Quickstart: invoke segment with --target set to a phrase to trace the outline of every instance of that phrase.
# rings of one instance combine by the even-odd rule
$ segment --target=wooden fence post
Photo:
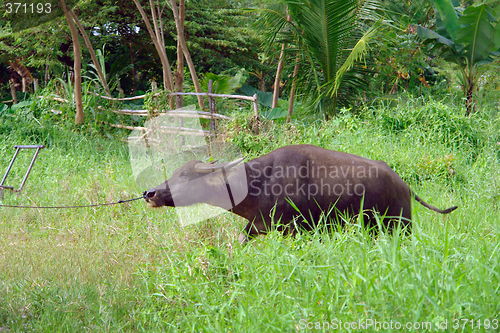
[[[210,124],[210,141],[214,141],[215,131],[215,120],[213,116],[213,115],[215,111],[215,103],[214,99],[211,95],[213,91],[213,81],[211,78],[208,83],[209,104],[209,111],[211,115]]]
[[[254,115],[254,120],[255,118],[254,125],[254,134],[258,135],[259,133],[259,120],[258,107],[258,103],[257,94],[254,94],[253,97]]]
[[[182,95],[176,95],[176,106],[178,110],[182,109],[183,105],[183,100]]]
[[[258,113],[258,98],[256,92],[253,96],[253,100],[254,112],[255,117],[258,118],[259,114]]]

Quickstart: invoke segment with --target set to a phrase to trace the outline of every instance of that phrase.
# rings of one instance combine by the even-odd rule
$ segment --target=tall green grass
[[[229,213],[185,228],[180,227],[174,212],[169,209],[150,210],[140,201],[109,207],[59,210],[20,210],[0,207],[0,330],[53,332],[162,331],[244,332],[265,331],[285,332],[334,328],[343,323],[373,324],[366,331],[399,332],[394,323],[421,325],[419,331],[456,331],[453,325],[460,324],[458,331],[484,331],[485,320],[500,320],[500,219],[498,215],[500,151],[498,120],[479,115],[465,119],[455,107],[431,100],[414,100],[394,107],[380,105],[355,116],[347,112],[327,122],[281,124],[265,123],[261,135],[254,136],[245,115],[235,116],[225,130],[225,139],[237,143],[248,157],[255,157],[283,145],[309,143],[388,162],[424,200],[442,209],[457,204],[460,208],[448,216],[437,214],[414,202],[412,235],[387,235],[371,236],[356,223],[331,233],[300,234],[296,237],[285,237],[274,231],[243,246],[238,245],[237,235],[246,222]],[[0,173],[5,170],[13,152],[13,144],[45,144],[22,194],[5,193],[3,204],[73,205],[108,202],[139,196],[144,189],[137,187],[131,171],[127,149],[117,132],[112,140],[93,126],[75,128],[65,123],[34,121],[28,114],[0,138]],[[9,181],[18,182],[24,171],[15,169]],[[17,162],[26,164],[31,157],[22,155]],[[446,324],[448,330],[438,330],[435,323]]]

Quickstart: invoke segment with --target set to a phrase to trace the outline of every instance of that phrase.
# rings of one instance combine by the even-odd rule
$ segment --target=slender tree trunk
[[[154,28],[155,34],[162,52],[168,63],[168,60],[166,55],[165,46],[164,35],[163,30],[163,26],[159,2],[158,0],[155,7],[152,0],[149,0]],[[168,64],[169,80],[169,84],[171,87],[167,89],[174,92],[174,81],[171,70],[170,64]],[[175,108],[175,104],[174,100],[171,95],[169,99],[170,110]]]
[[[111,93],[108,86],[107,81],[103,73],[99,62],[96,56],[95,52],[93,48],[86,32],[83,26],[82,26],[75,13],[70,9],[69,12],[76,23],[78,27],[88,49],[92,60],[96,69],[98,75],[101,81],[106,92],[111,97]]]
[[[71,32],[74,52],[74,76],[75,93],[74,91],[76,108],[75,124],[79,124],[83,123],[84,119],[83,107],[81,85],[82,85],[81,70],[81,56],[80,45],[78,37],[78,33],[73,20],[69,12],[71,10],[67,6],[64,0],[58,0],[62,8],[67,21]]]
[[[177,71],[175,75],[175,80],[176,90],[179,92],[183,92],[183,86],[184,64],[184,58],[181,44],[178,38],[177,45]],[[182,33],[184,36],[184,31],[185,9],[185,0],[179,0],[179,14],[180,26],[182,29]],[[183,108],[183,95],[178,95],[177,98],[177,108]]]
[[[196,74],[196,71],[189,52],[187,46],[184,36],[183,28],[180,23],[180,18],[176,2],[176,0],[170,0],[177,30],[178,36],[178,40],[182,49],[184,55],[192,77],[196,93],[201,93],[202,92],[200,87],[198,78]],[[201,109],[205,109],[204,101],[202,96],[197,96],[199,104]]]
[[[272,108],[276,108],[278,105],[279,94],[281,77],[282,72],[283,68],[284,62],[285,47],[287,46],[283,42],[280,55],[276,74],[274,82],[274,88],[273,95]]]
[[[132,86],[133,94],[135,95],[137,87],[136,72],[135,67],[134,54],[131,41],[130,40],[128,44],[129,48],[130,56],[132,67],[132,72],[133,88]]]
[[[262,72],[261,75],[259,78],[259,87],[262,92],[266,92],[266,87],[264,78],[264,74]]]
[[[164,50],[165,47],[164,43],[164,39],[161,38],[161,34],[158,22],[161,21],[161,14],[159,8],[158,9],[158,13],[156,13],[156,9],[154,5],[152,0],[149,0],[150,5],[151,9],[152,18],[155,35],[159,43],[162,50]],[[162,25],[161,22],[160,25]]]
[[[273,95],[272,108],[276,108],[278,105],[280,86],[282,72],[283,70],[285,54],[286,44],[284,43],[283,42],[280,54],[279,59],[274,85]],[[287,21],[291,22],[291,18],[290,14],[287,14],[287,18],[286,16]]]
[[[286,121],[288,124],[291,120],[292,114],[293,112],[294,100],[296,88],[296,78],[298,74],[300,57],[298,54],[296,57],[296,63],[295,63],[293,75],[289,101],[288,113]]]
[[[17,93],[15,85],[15,82],[13,78],[12,77],[9,81],[10,88],[11,94],[13,100],[13,104],[17,104],[18,102],[17,97]]]
[[[468,116],[473,112],[475,112],[475,107],[476,109],[474,98],[474,88],[475,90],[474,79],[475,72],[472,67],[468,67],[464,74],[464,81],[466,84],[466,92],[465,90],[466,96],[466,102],[465,100],[466,106],[466,116]]]
[[[44,79],[45,83],[45,87],[47,87],[49,79],[49,67],[48,62],[45,67],[45,74]]]
[[[133,0],[137,7],[145,24],[157,51],[159,55],[162,65],[163,71],[163,75],[164,87],[168,90],[173,91],[173,80],[170,66],[164,47],[163,50],[159,40],[160,36],[156,36],[151,25],[147,16],[138,0]]]
[[[475,112],[475,103],[473,94],[474,88],[474,87],[473,83],[469,81],[469,85],[467,90],[466,93],[466,116],[468,116],[473,112]]]

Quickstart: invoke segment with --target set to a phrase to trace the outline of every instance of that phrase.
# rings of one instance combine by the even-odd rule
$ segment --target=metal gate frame
[[[40,150],[41,149],[46,148],[42,145],[15,145],[16,150],[13,157],[3,178],[0,184],[0,199],[3,199],[3,194],[5,189],[9,189],[9,190],[17,192],[21,192],[21,191],[25,184],[33,166],[36,159]],[[21,149],[36,149],[30,164],[28,168],[20,186],[17,190],[12,186],[8,186],[4,184],[18,154]]]

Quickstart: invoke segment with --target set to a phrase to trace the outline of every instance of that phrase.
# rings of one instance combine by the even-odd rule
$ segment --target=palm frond
[[[279,40],[293,46],[286,53],[291,54],[300,54],[300,72],[297,78],[297,91],[302,93],[305,98],[312,97],[312,101],[317,110],[328,110],[328,114],[333,114],[336,108],[337,100],[342,101],[347,100],[353,91],[358,91],[366,82],[367,71],[356,63],[363,59],[370,48],[370,44],[381,26],[387,24],[380,13],[378,4],[380,0],[279,0],[274,7],[266,12],[262,11],[261,26],[265,26],[264,39],[270,42],[269,46],[276,46],[275,42]],[[287,20],[287,13],[292,18]]]
[[[342,51],[345,47],[347,37],[355,27],[356,13],[359,9],[361,2],[358,0],[314,0],[299,2],[292,0],[284,0],[295,23],[302,29],[304,37],[304,41],[312,57],[317,61],[325,76],[326,80],[334,79],[339,61],[342,57]]]
[[[281,43],[283,42],[281,37],[283,32],[287,30],[287,26],[291,23],[286,18],[286,10],[283,4],[278,2],[268,8],[262,9],[256,9],[251,11],[259,14],[259,17],[252,26],[255,29],[261,32],[261,35],[264,46],[267,51],[275,45],[276,42]]]
[[[347,71],[351,69],[355,63],[363,59],[369,50],[370,45],[369,44],[370,40],[374,37],[381,26],[381,21],[378,21],[366,31],[364,35],[359,39],[336,74],[334,80],[333,86],[329,89],[328,94],[331,96],[337,95],[344,75]],[[328,82],[324,85],[326,86],[330,85],[330,82]]]

